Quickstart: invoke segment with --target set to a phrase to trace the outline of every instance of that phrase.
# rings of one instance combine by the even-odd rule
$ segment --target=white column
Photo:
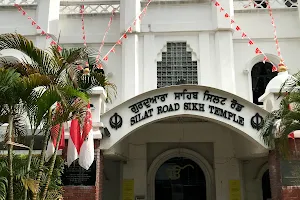
[[[199,41],[199,52],[200,58],[199,56],[200,62],[198,68],[198,81],[199,85],[209,86],[212,87],[216,87],[216,82],[217,78],[213,79],[214,78],[210,78],[215,76],[215,71],[212,60],[214,60],[210,57],[212,56],[211,53],[210,42],[211,44],[210,37],[210,33],[206,32],[201,32],[198,37]]]
[[[132,27],[133,29],[133,33],[128,33],[126,39],[123,39],[122,52],[122,77],[123,101],[127,100],[137,95],[139,91],[139,73],[138,62],[139,42],[137,32],[141,31],[140,30],[140,25],[137,21],[136,26]],[[121,6],[120,26],[122,33],[126,30],[140,12],[140,0],[130,0],[132,1],[125,0],[121,0]]]
[[[143,61],[144,72],[144,76],[142,81],[144,86],[143,91],[140,92],[146,92],[157,88],[157,66],[155,60],[156,57],[154,52],[154,39],[155,39],[154,35],[150,34],[152,35],[144,35],[144,45],[143,49],[144,49],[143,53],[144,63]]]
[[[59,31],[59,16],[60,4],[60,0],[41,0],[43,1],[39,1],[36,12],[36,20],[38,25],[46,32],[57,37],[58,37]],[[45,48],[50,45],[50,40],[46,40],[45,36],[37,36],[36,45],[37,47],[41,48]],[[39,32],[37,33],[40,33],[40,29]]]
[[[233,34],[230,21],[230,18],[225,18],[225,13],[228,13],[229,16],[233,17],[234,11],[233,4],[233,0],[219,0],[220,6],[216,7],[212,1],[213,25],[216,30],[215,37],[215,56],[216,76],[219,80],[217,87],[229,92],[234,93],[236,92],[235,85],[235,77],[234,62],[233,45],[232,34]],[[220,12],[220,7],[224,8],[224,12]]]
[[[227,138],[223,137],[225,138],[218,138],[218,139],[214,144],[214,160],[215,174],[216,196],[216,200],[229,200],[229,181],[232,180],[240,180],[241,184],[241,199],[243,199],[243,187],[242,189],[243,184],[241,164],[241,161],[236,158],[235,157],[234,149],[232,148],[231,137]]]
[[[147,193],[147,145],[145,144],[129,144],[129,159],[127,163],[123,165],[123,179],[134,179],[134,192],[135,196],[147,196],[146,191]]]
[[[234,93],[236,92],[235,81],[234,59],[233,50],[232,32],[229,30],[227,31],[217,31],[215,34],[215,48],[216,56],[215,60],[216,64],[216,73],[219,73],[219,88],[229,92]]]

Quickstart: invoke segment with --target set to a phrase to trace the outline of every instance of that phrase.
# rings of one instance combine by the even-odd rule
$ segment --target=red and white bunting
[[[271,18],[271,23],[273,27],[273,31],[275,43],[278,56],[281,60],[283,63],[283,58],[281,54],[281,50],[280,49],[278,40],[277,35],[276,27],[275,22],[273,15],[273,11],[272,10],[269,2],[267,0],[266,2],[267,6],[269,13],[269,14]]]
[[[255,44],[253,40],[242,30],[240,26],[236,24],[236,23],[231,17],[225,10],[217,0],[211,0],[213,4],[217,7],[220,7],[224,9],[220,9],[220,12],[225,12],[224,16],[225,18],[229,18],[231,24],[235,24],[234,28],[237,32],[241,32],[242,33],[241,35],[242,39],[247,38],[248,40],[248,46],[253,46]],[[257,54],[262,54],[264,56],[263,59],[264,64],[266,61],[270,62],[273,66],[272,68],[272,72],[277,71],[277,68],[275,64],[270,61],[266,55],[261,49],[257,48],[256,47],[254,52]]]
[[[81,25],[82,33],[82,37],[84,45],[85,46],[87,46],[86,39],[85,27],[84,20],[84,6],[83,3],[80,7],[80,11],[79,11],[81,15],[81,23],[82,21]],[[85,0],[81,0],[82,2]]]
[[[123,37],[125,40],[127,37],[127,33],[131,33],[132,31],[132,27],[135,26],[138,20],[140,21],[145,15],[148,7],[149,5],[152,1],[153,0],[148,0],[148,2],[139,15],[137,15],[131,24],[122,35],[112,47],[103,57],[103,61],[108,61],[108,57],[111,52],[115,52],[115,47],[118,45],[122,45],[122,41]],[[100,59],[100,55],[98,55],[99,57]]]
[[[97,68],[102,69],[102,65],[100,63],[99,65],[100,56],[102,51],[103,45],[104,47],[106,37],[109,31],[113,21],[113,18],[115,14],[115,9],[113,9],[108,23],[107,29],[106,29],[103,37],[102,40],[101,44],[99,48],[97,57],[96,58],[96,64]]]
[[[26,11],[18,4],[14,4],[14,6],[19,10],[17,11],[21,12],[23,16],[27,16],[27,19],[30,20],[32,26],[35,26],[36,30],[40,31],[40,33],[43,37],[45,34],[46,38],[46,39],[50,39],[50,38],[52,39],[50,43],[50,45],[54,46],[55,44],[57,47],[58,51],[61,51],[62,49],[62,47],[57,44],[53,38],[40,27],[32,17],[28,16],[27,15]]]

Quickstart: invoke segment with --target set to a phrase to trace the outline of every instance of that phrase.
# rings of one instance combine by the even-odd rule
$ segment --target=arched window
[[[262,177],[262,185],[261,185],[263,193],[263,200],[271,200],[271,194],[270,181],[269,170],[265,171],[265,172]]]
[[[187,50],[187,42],[167,42],[167,51],[162,53],[162,61],[157,61],[157,88],[185,83],[186,84],[198,84],[197,61],[192,61],[192,52]]]
[[[253,102],[254,103],[258,105],[262,105],[264,103],[258,102],[258,98],[264,94],[266,87],[270,80],[276,76],[277,74],[277,72],[272,72],[272,64],[267,62],[263,63],[264,62],[260,62],[256,64],[255,64],[252,69],[251,72],[252,82]]]
[[[189,200],[193,199],[202,200],[206,200],[207,196],[206,191],[206,181],[204,173],[199,165],[190,159],[183,157],[175,157],[168,160],[161,165],[156,174],[155,179],[155,200]]]

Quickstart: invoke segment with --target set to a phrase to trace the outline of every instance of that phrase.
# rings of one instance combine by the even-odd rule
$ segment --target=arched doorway
[[[190,159],[185,157],[173,157],[162,164],[157,171],[155,178],[155,200],[195,200],[193,199],[202,200],[207,200],[206,187],[206,183],[205,174],[197,163]]]
[[[262,184],[261,184],[263,196],[263,200],[271,200],[271,194],[270,181],[269,170],[266,170],[263,175],[261,179]]]
[[[196,152],[188,149],[181,148],[168,150],[156,157],[150,166],[148,172],[148,200],[167,200],[167,198],[161,197],[155,197],[163,191],[158,187],[163,187],[155,184],[159,182],[159,179],[167,179],[169,182],[169,189],[173,184],[173,192],[175,189],[175,196],[179,193],[182,187],[179,187],[179,192],[177,192],[178,187],[176,187],[176,183],[180,183],[181,179],[176,181],[174,180],[170,182],[167,175],[164,172],[166,167],[168,168],[178,165],[181,167],[185,166],[185,168],[180,171],[183,177],[188,177],[192,172],[198,179],[199,183],[195,184],[199,189],[201,185],[201,194],[199,190],[197,197],[190,198],[189,199],[187,195],[186,198],[181,198],[177,197],[172,199],[172,187],[169,190],[168,199],[183,200],[187,199],[208,200],[215,200],[215,195],[214,191],[215,187],[214,182],[214,173],[213,169],[206,159]],[[190,183],[195,183],[195,178],[193,181],[191,178]],[[156,192],[156,189],[160,189],[161,191]],[[203,194],[204,198],[200,198]],[[202,192],[203,188],[205,191]],[[170,172],[172,170],[167,170]],[[163,173],[165,175],[160,175]],[[185,165],[192,165],[188,166]],[[175,175],[176,178],[176,172]],[[164,183],[167,184],[167,182]]]

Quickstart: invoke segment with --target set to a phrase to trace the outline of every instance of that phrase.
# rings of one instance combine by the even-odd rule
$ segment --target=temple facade
[[[83,47],[82,18],[80,7],[84,5],[84,27],[87,46],[98,50],[104,37],[105,41],[101,54],[102,65],[106,75],[117,87],[117,94],[111,103],[105,103],[106,94],[102,88],[95,88],[91,98],[93,108],[92,112],[95,134],[95,163],[88,174],[91,181],[65,184],[65,199],[90,200],[259,200],[281,200],[300,199],[298,176],[290,172],[291,162],[282,160],[276,151],[266,146],[259,134],[265,115],[278,107],[278,93],[281,86],[288,76],[299,71],[297,56],[300,54],[300,26],[298,5],[297,0],[252,1],[234,0],[154,0],[150,3],[146,0],[16,0],[0,0],[0,33],[16,32],[24,35],[41,48],[48,48],[51,42],[28,20],[29,16],[45,31],[57,39],[62,48]],[[19,52],[7,50],[0,52],[1,57],[23,57]],[[18,3],[27,12],[24,17],[13,4]],[[108,32],[105,32],[113,10],[114,15]],[[296,134],[294,142],[295,146],[294,152],[299,143]],[[293,154],[293,161],[300,160],[297,154]],[[288,68],[278,66],[282,60]],[[274,37],[279,38],[277,46]],[[146,5],[143,15],[139,17]]]

